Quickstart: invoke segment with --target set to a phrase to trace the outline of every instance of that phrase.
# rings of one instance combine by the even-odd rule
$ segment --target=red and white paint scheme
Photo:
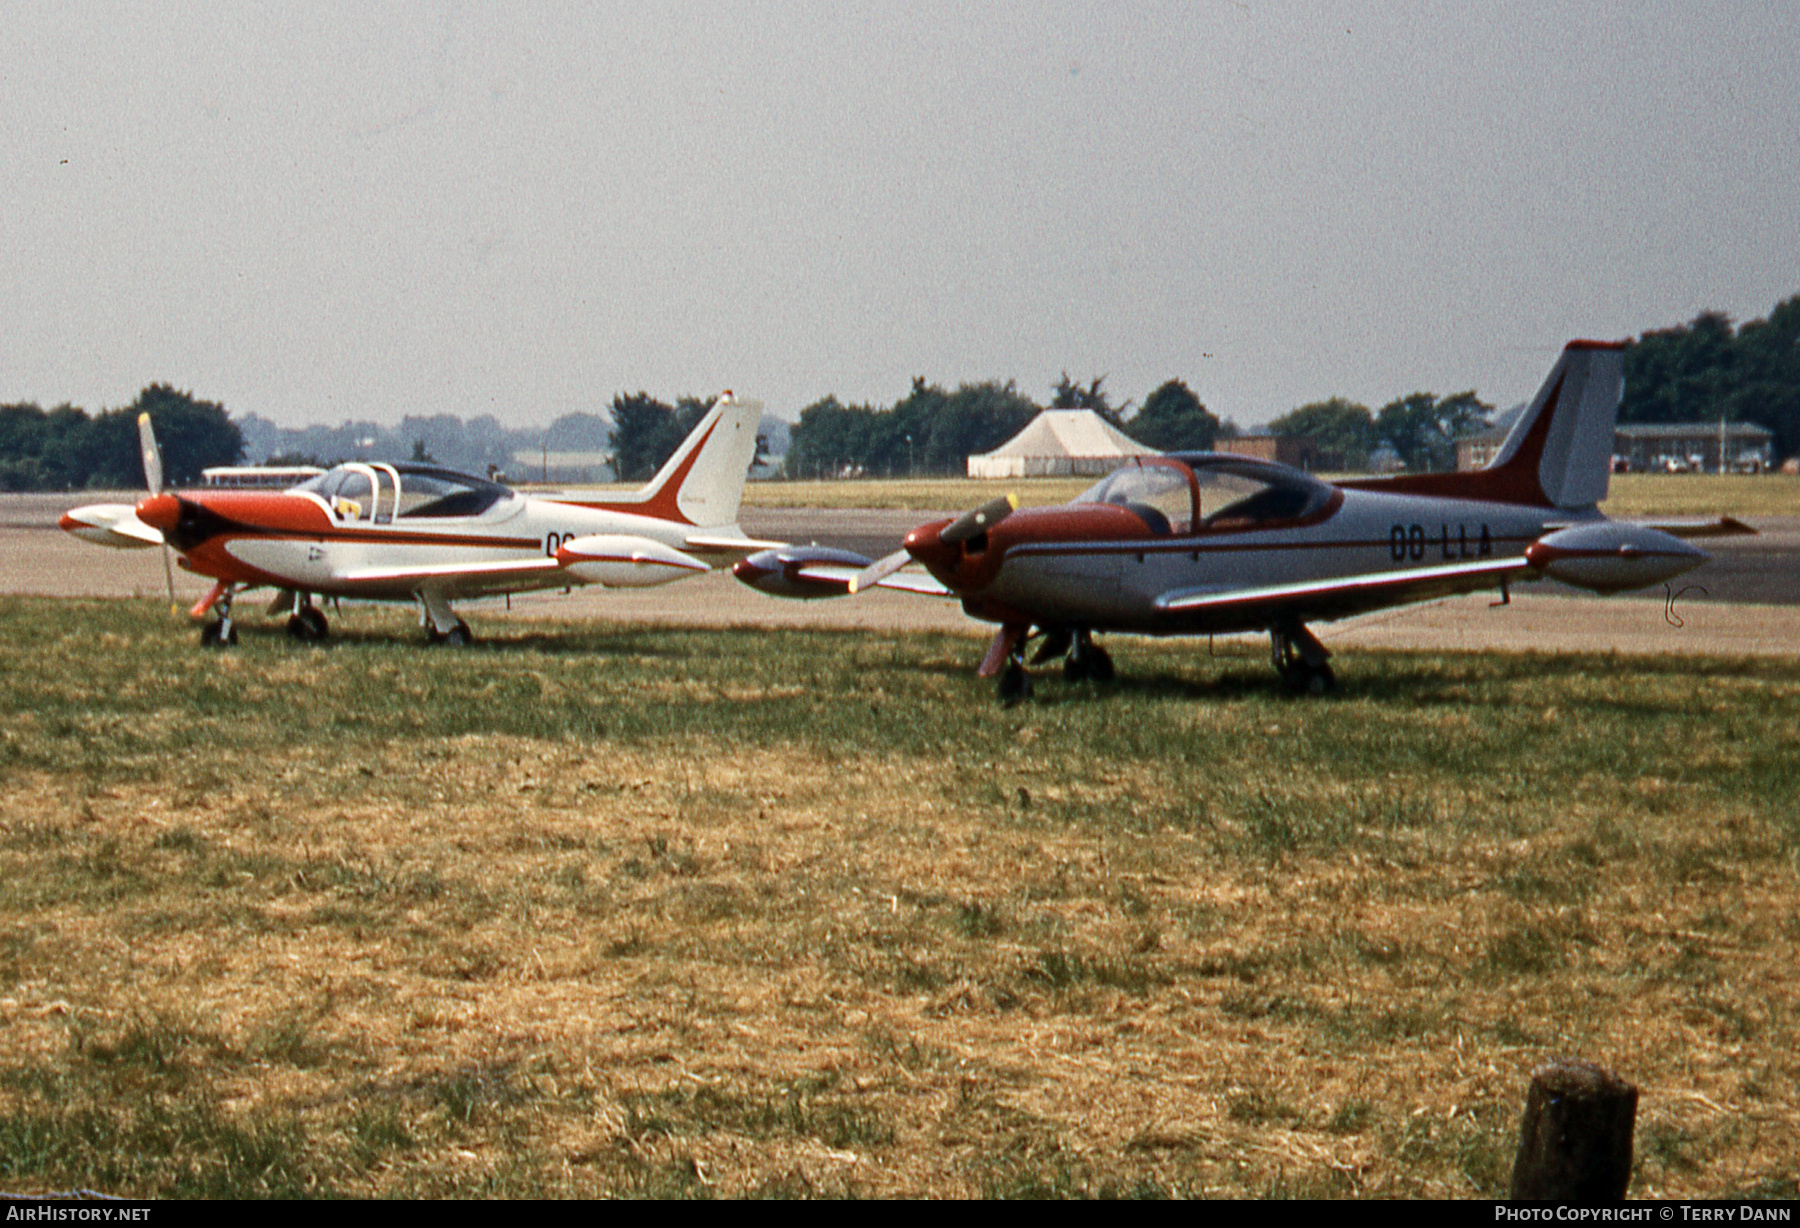
[[[733,568],[739,580],[776,596],[836,597],[878,585],[959,597],[969,615],[1001,625],[979,673],[999,676],[1002,698],[1011,702],[1030,693],[1024,653],[1029,639],[1042,637],[1032,664],[1063,657],[1068,678],[1110,679],[1114,666],[1091,637],[1102,630],[1161,635],[1269,632],[1275,667],[1295,689],[1319,694],[1335,685],[1328,652],[1306,626],[1390,607],[1547,577],[1605,593],[1654,585],[1688,571],[1708,558],[1685,538],[1753,531],[1736,521],[1643,523],[1607,520],[1596,508],[1607,494],[1615,417],[1623,386],[1623,343],[1571,342],[1489,466],[1482,470],[1327,482],[1293,468],[1236,455],[1189,453],[1134,459],[1066,505],[1020,510],[1001,499],[958,518],[919,526],[893,555],[871,564],[843,552],[787,547],[750,556]],[[899,570],[916,561],[926,574]]]
[[[305,639],[323,638],[329,626],[313,598],[323,596],[416,602],[431,640],[466,645],[472,634],[450,605],[454,600],[580,585],[639,587],[672,582],[734,562],[773,544],[747,538],[736,524],[742,490],[755,449],[762,404],[723,394],[659,472],[642,489],[598,499],[586,494],[525,496],[499,483],[431,465],[349,462],[282,492],[198,490],[162,493],[160,461],[148,420],[140,421],[150,496],[136,505],[95,505],[73,509],[61,518],[62,529],[109,547],[173,547],[185,569],[215,579],[214,589],[191,611],[196,618],[216,613],[203,632],[204,644],[234,643],[230,603],[238,592],[264,586],[278,590],[272,613],[288,613],[289,634]]]

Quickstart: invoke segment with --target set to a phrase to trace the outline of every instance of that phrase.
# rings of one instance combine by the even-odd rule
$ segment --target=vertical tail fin
[[[1509,431],[1493,461],[1480,471],[1453,473],[1432,473],[1339,482],[1346,488],[1518,504],[1572,510],[1587,509],[1605,498],[1608,492],[1617,410],[1623,391],[1623,342],[1576,341],[1568,343],[1543,385]]]
[[[723,394],[651,480],[641,490],[601,501],[567,500],[584,506],[658,518],[701,527],[725,527],[736,523],[747,473],[755,453],[757,429],[761,421],[762,402],[736,399],[729,391]]]
[[[1608,492],[1618,406],[1623,396],[1623,343],[1570,342],[1539,392],[1514,424],[1495,457],[1483,472],[1504,472],[1534,481],[1542,502],[1558,508],[1575,509],[1589,507],[1605,499]]]

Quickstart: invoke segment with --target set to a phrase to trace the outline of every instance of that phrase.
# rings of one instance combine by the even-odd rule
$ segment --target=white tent
[[[989,453],[967,457],[968,477],[987,478],[1088,475],[1106,475],[1129,457],[1160,454],[1157,450],[1137,443],[1091,410],[1045,410],[1009,441]]]

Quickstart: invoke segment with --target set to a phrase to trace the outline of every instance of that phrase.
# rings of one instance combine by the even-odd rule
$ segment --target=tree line
[[[709,400],[687,396],[666,403],[642,391],[614,396],[609,415],[572,412],[545,429],[513,430],[488,414],[467,423],[451,414],[406,418],[398,429],[353,422],[288,430],[253,416],[234,424],[222,406],[160,383],[147,386],[129,407],[92,414],[66,403],[47,411],[32,403],[0,405],[0,489],[136,488],[144,481],[135,419],[148,411],[155,423],[170,483],[192,483],[209,466],[239,463],[244,455],[324,464],[353,456],[428,459],[477,472],[511,466],[514,453],[534,450],[609,451],[618,478],[638,482],[652,475],[711,406]],[[892,405],[844,404],[830,395],[806,407],[791,432],[785,467],[788,476],[962,474],[968,456],[992,450],[1017,433],[1045,408],[1091,408],[1142,443],[1163,451],[1206,450],[1240,430],[1212,413],[1184,382],[1171,378],[1138,405],[1113,403],[1101,375],[1081,384],[1065,372],[1041,407],[1009,380],[962,384],[952,391],[921,377]],[[1620,422],[1651,423],[1729,420],[1758,423],[1774,432],[1777,456],[1800,453],[1800,294],[1762,318],[1736,326],[1721,312],[1703,312],[1686,324],[1643,333],[1627,346]],[[1494,409],[1470,390],[1445,396],[1421,392],[1394,399],[1376,411],[1339,396],[1303,405],[1270,423],[1270,434],[1310,442],[1319,468],[1362,470],[1384,446],[1411,471],[1454,468],[1456,439],[1489,426]]]
[[[92,415],[67,403],[46,411],[31,403],[0,405],[0,489],[142,488],[145,480],[137,421],[140,414],[148,411],[156,428],[166,480],[172,484],[195,483],[206,467],[238,463],[244,448],[241,432],[218,403],[205,401],[161,383],[145,387],[130,406]]]
[[[1210,449],[1220,435],[1236,433],[1236,427],[1213,416],[1183,382],[1172,379],[1156,389],[1134,414],[1131,404],[1113,405],[1101,375],[1082,385],[1064,373],[1043,407],[1019,391],[1014,381],[966,383],[951,391],[917,376],[907,394],[890,406],[846,405],[831,395],[804,408],[793,431],[784,466],[787,476],[963,474],[968,456],[990,451],[1015,435],[1045,409],[1091,409],[1144,444],[1164,451]]]
[[[1686,324],[1642,333],[1625,350],[1625,385],[1618,416],[1620,423],[1747,422],[1762,425],[1774,432],[1776,456],[1787,457],[1800,451],[1800,295],[1779,303],[1766,319],[1752,320],[1735,328],[1723,313],[1705,311]],[[1400,398],[1375,411],[1340,397],[1308,404],[1270,423],[1271,434],[1310,441],[1322,467],[1356,469],[1367,467],[1372,452],[1386,444],[1410,470],[1454,468],[1456,439],[1491,424],[1493,409],[1470,391],[1440,398],[1424,392]]]

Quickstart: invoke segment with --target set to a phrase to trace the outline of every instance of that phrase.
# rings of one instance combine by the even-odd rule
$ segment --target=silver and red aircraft
[[[183,569],[215,579],[213,588],[190,613],[197,618],[216,613],[201,632],[203,645],[235,644],[232,605],[240,591],[262,587],[278,590],[270,613],[288,613],[287,631],[298,639],[321,640],[329,628],[316,596],[416,602],[431,642],[470,644],[472,633],[450,604],[455,600],[581,585],[642,588],[694,576],[773,545],[746,537],[736,523],[743,486],[755,448],[761,405],[725,393],[646,487],[601,499],[572,495],[525,496],[498,482],[431,465],[347,462],[286,491],[162,490],[161,461],[147,414],[139,424],[150,496],[137,504],[92,505],[71,510],[59,520],[62,528],[90,542],[136,549],[160,545],[178,552]]]
[[[1001,625],[978,671],[983,678],[998,675],[1001,698],[1010,703],[1031,693],[1024,652],[1030,639],[1042,638],[1031,664],[1062,657],[1067,678],[1106,680],[1114,674],[1110,656],[1092,640],[1098,631],[1177,636],[1267,631],[1278,673],[1295,690],[1321,694],[1335,684],[1327,650],[1307,624],[1485,589],[1548,577],[1602,594],[1640,588],[1681,575],[1709,557],[1684,538],[1754,531],[1736,521],[1644,523],[1609,520],[1596,509],[1608,490],[1616,410],[1622,394],[1623,343],[1576,341],[1566,347],[1541,390],[1514,424],[1493,461],[1483,470],[1328,482],[1290,467],[1239,455],[1188,452],[1137,458],[1066,505],[1018,510],[1012,497],[912,530],[900,550],[880,561],[818,547],[781,547],[748,556],[732,569],[741,582],[776,596],[846,596],[878,585],[960,598],[968,615]],[[926,574],[900,569],[916,561]]]

